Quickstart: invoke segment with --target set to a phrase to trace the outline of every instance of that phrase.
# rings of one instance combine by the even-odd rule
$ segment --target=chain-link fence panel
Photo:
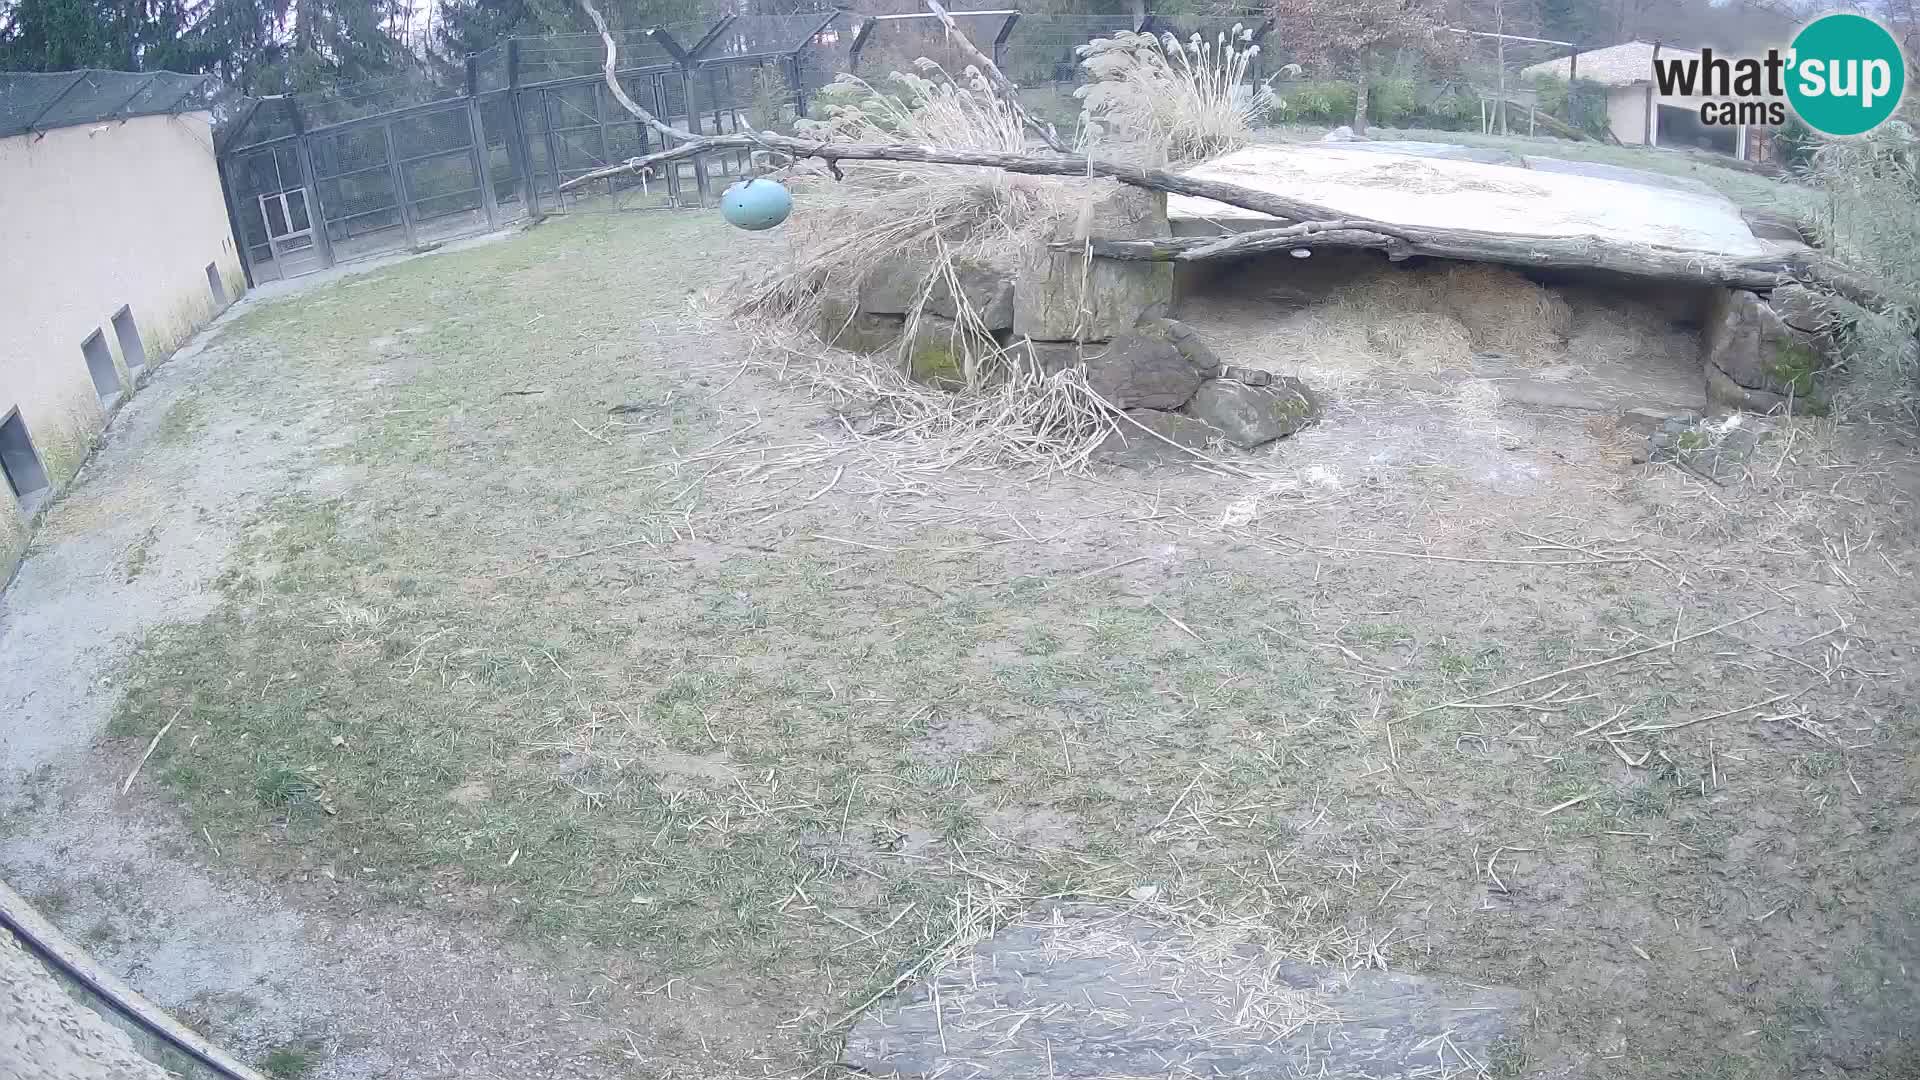
[[[212,109],[218,86],[211,76],[90,70],[57,73],[0,73],[0,137],[96,122]]]
[[[307,243],[299,243],[297,251],[282,251],[283,242],[293,233],[310,231],[311,221],[306,197],[307,181],[300,163],[297,146],[289,140],[228,156],[223,164],[223,174],[229,190],[237,240],[257,282],[290,277],[304,271],[313,259]],[[289,192],[297,193],[289,201]]]
[[[487,226],[484,185],[474,141],[472,117],[465,101],[450,106],[407,116],[391,121],[393,143],[399,155],[398,169],[417,243],[427,243],[478,230]]]

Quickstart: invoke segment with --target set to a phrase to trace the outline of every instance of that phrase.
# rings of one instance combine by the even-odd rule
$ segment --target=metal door
[[[270,247],[285,276],[291,277],[321,269],[324,264],[316,247],[306,188],[296,187],[259,196],[261,214],[266,226]]]

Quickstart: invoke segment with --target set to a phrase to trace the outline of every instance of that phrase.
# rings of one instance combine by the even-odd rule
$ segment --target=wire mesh
[[[239,149],[293,136],[299,129],[292,111],[290,99],[279,97],[260,99],[258,104],[225,141],[224,145]]]
[[[999,65],[1010,80],[1025,88],[1046,84],[1071,84],[1079,82],[1082,74],[1076,50],[1094,39],[1135,28],[1135,20],[1129,16],[1049,16],[1025,15],[1016,22],[1000,50]]]
[[[916,16],[911,18],[875,18],[860,28],[864,38],[857,60],[857,74],[870,80],[883,77],[892,71],[913,72],[920,58],[929,59],[956,76],[969,64],[963,53],[954,46],[943,26],[937,19]],[[953,12],[956,23],[978,47],[984,50],[997,40],[1009,17],[1005,9],[988,13]]]
[[[835,12],[780,16],[742,16],[726,22],[722,31],[694,56],[698,60],[734,58],[787,56],[806,46],[822,30],[838,18]]]
[[[211,110],[217,86],[211,76],[183,75],[167,72],[123,72],[90,70],[55,73],[0,73],[0,137],[116,119]]]
[[[576,78],[602,74],[605,58],[604,43],[598,34],[552,34],[517,39],[522,86]],[[676,61],[671,51],[647,29],[613,32],[616,49],[616,72],[627,72],[674,66]],[[681,23],[666,27],[664,32],[683,48],[691,48],[707,32],[705,25]]]
[[[851,71],[850,52],[856,29],[855,20],[842,12],[796,50],[794,58],[798,73],[795,92],[805,95],[832,82],[839,73]]]
[[[509,83],[507,45],[503,42],[473,56],[473,66],[476,92],[481,94],[506,89]]]
[[[293,96],[307,128],[313,129],[378,115],[413,105],[419,105],[457,97],[465,93],[463,84],[439,78],[422,68],[386,77],[303,92]]]

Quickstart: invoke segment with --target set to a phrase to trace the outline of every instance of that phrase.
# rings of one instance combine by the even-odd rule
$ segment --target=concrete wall
[[[1613,87],[1608,90],[1608,114],[1610,131],[1622,143],[1630,146],[1647,143],[1647,85],[1639,85]]]
[[[136,385],[110,320],[123,305],[131,308],[150,370],[219,312],[204,268],[213,263],[230,300],[244,292],[245,280],[225,213],[207,113],[76,126],[0,139],[0,421],[17,408],[56,492],[73,477],[119,401],[101,402],[83,356],[82,343],[97,330],[103,333],[121,384],[121,399]],[[45,497],[26,507],[0,482],[0,584],[10,578],[31,528],[31,512]]]

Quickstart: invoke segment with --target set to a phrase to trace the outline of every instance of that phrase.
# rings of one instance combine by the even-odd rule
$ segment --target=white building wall
[[[245,279],[229,229],[206,112],[76,126],[0,139],[0,421],[17,408],[55,490],[76,472],[118,400],[101,401],[82,355],[83,341],[99,330],[109,347],[124,396],[135,385],[110,320],[122,306],[130,307],[151,369],[219,311],[205,268],[212,264],[229,300],[244,291]],[[0,584],[10,577],[31,526],[26,507],[0,482]]]
[[[1636,145],[1647,143],[1647,85],[1610,87],[1607,96],[1609,127],[1615,137],[1623,144]]]

